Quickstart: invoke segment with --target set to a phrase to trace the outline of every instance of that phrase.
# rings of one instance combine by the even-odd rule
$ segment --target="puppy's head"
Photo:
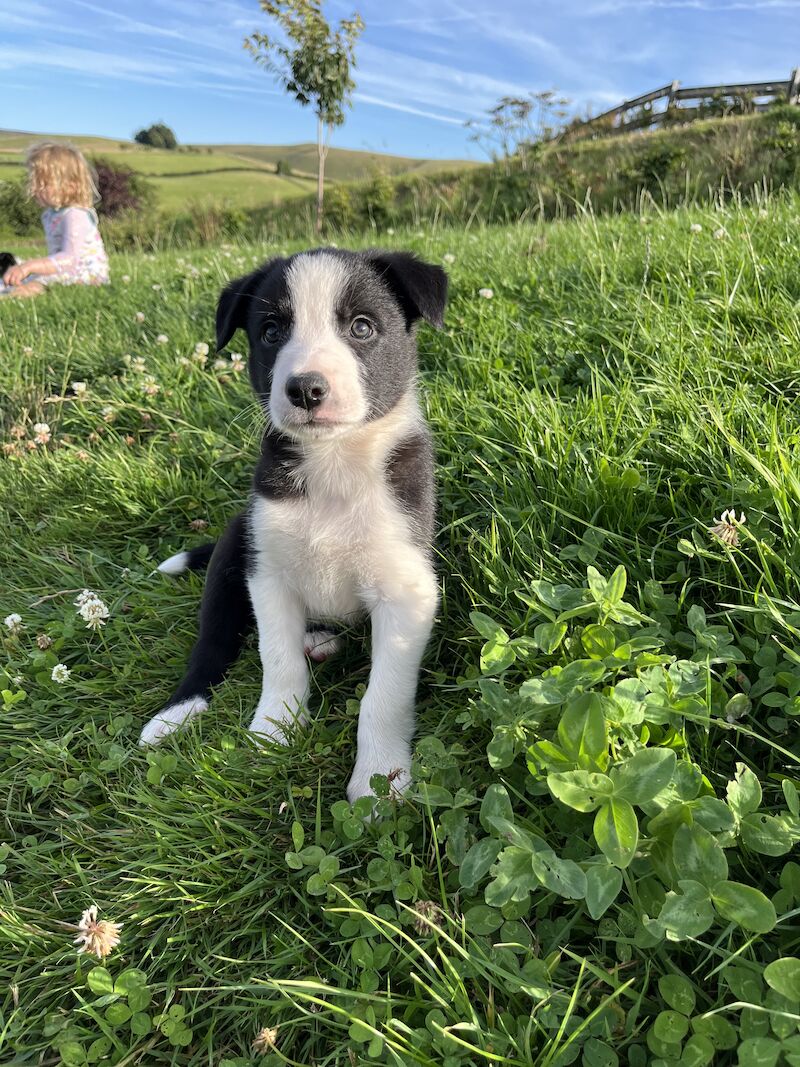
[[[339,435],[389,412],[409,389],[417,369],[416,325],[421,318],[441,328],[447,293],[447,276],[441,268],[427,264],[408,253],[372,251],[356,253],[322,248],[269,262],[257,271],[228,285],[220,297],[217,312],[217,347],[224,348],[238,327],[247,330],[250,344],[250,374],[253,387],[263,401],[276,428],[295,437],[310,438]]]

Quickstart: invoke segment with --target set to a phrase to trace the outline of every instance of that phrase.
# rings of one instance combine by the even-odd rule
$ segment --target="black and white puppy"
[[[435,502],[432,440],[416,396],[417,351],[416,328],[421,319],[441,328],[447,293],[447,274],[409,254],[372,251],[357,253],[324,248],[274,260],[224,289],[217,310],[217,345],[224,348],[238,327],[247,330],[250,346],[249,371],[252,384],[269,417],[248,508],[232,521],[217,544],[178,553],[159,566],[168,575],[209,565],[200,618],[200,631],[184,678],[168,704],[142,729],[141,744],[153,744],[208,707],[210,695],[238,654],[247,631],[255,621],[263,673],[263,689],[249,729],[282,744],[294,725],[304,723],[310,681],[305,652],[322,659],[337,639],[323,630],[326,622],[370,615],[372,635],[372,668],[359,715],[357,757],[347,791],[350,800],[369,793],[372,775],[391,775],[394,789],[408,786],[418,671],[437,607],[438,587],[431,557]]]

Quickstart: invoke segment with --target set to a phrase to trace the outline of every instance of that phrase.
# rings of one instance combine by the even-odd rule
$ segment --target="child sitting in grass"
[[[81,152],[71,146],[46,142],[32,147],[27,158],[29,195],[43,207],[42,219],[49,253],[46,257],[30,259],[13,265],[6,269],[0,284],[0,295],[29,297],[41,294],[49,284],[101,285],[109,282],[108,260],[98,228],[97,216],[92,205],[99,197],[88,165]]]

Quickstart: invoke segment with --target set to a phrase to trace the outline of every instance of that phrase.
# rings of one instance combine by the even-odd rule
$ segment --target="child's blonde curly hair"
[[[26,163],[28,171],[28,193],[32,198],[53,208],[77,207],[90,208],[100,199],[93,173],[82,153],[72,145],[52,142],[42,142],[31,147],[27,153]]]

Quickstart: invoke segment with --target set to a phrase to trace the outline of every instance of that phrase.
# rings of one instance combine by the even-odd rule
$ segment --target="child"
[[[49,256],[19,262],[5,270],[0,285],[0,294],[24,297],[39,295],[48,285],[57,284],[101,285],[109,282],[108,260],[98,228],[97,217],[92,205],[99,197],[88,164],[79,150],[67,145],[45,142],[31,147],[27,159],[29,195],[45,209],[42,214]]]

